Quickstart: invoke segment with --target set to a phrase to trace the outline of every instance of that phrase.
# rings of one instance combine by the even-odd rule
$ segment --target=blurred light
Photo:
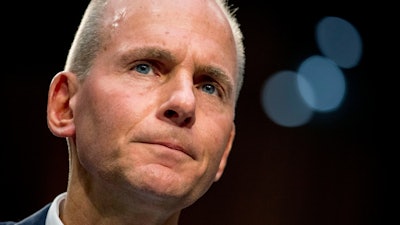
[[[344,76],[342,72],[333,61],[327,58],[319,56],[311,56],[301,64],[298,70],[298,76],[303,78],[298,83],[300,93],[305,101],[309,106],[317,111],[331,111],[337,108],[342,101],[346,90],[346,84]]]
[[[316,25],[316,40],[320,49],[324,56],[314,55],[304,60],[300,65],[297,72],[285,70],[274,74],[264,83],[261,93],[261,102],[264,111],[271,120],[279,125],[287,127],[294,127],[303,125],[309,122],[315,112],[329,112],[338,108],[343,101],[346,94],[347,89],[345,76],[340,68],[350,68],[355,66],[359,63],[362,53],[362,45],[361,38],[358,32],[349,22],[337,17],[325,17]]]
[[[358,32],[352,24],[343,19],[336,17],[325,17],[317,24],[316,31],[316,40],[320,50],[325,56],[335,61],[337,65],[343,68],[352,68],[358,64],[362,54],[362,43],[361,38]]]
[[[292,71],[282,71],[275,74],[268,80],[264,83],[261,96],[261,100],[264,112],[276,123],[282,126],[290,127],[301,126],[309,121],[313,113],[313,111],[304,101],[298,90],[298,78],[296,73]]]

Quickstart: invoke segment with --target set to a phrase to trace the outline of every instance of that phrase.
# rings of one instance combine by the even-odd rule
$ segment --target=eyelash
[[[132,71],[133,70],[141,74],[146,74],[142,72],[143,71],[138,71],[138,68],[141,68],[142,70],[143,66],[147,66],[150,71],[149,71],[146,75],[150,73],[152,70],[153,72],[153,67],[152,65],[148,63],[141,62],[136,64],[132,67]]]
[[[214,80],[210,77],[205,75],[201,77],[201,82],[195,86],[200,89],[200,90],[208,94],[222,96],[222,87],[219,86],[217,82],[213,81]],[[132,68],[135,72],[146,75],[152,74],[156,74],[156,72],[154,72],[154,65],[150,63],[146,62],[137,62]],[[143,69],[144,66],[147,66],[148,72],[139,71],[139,69]],[[212,93],[208,93],[210,88],[213,88]]]
[[[222,89],[218,84],[218,83],[214,81],[210,81],[210,78],[207,78],[209,79],[200,82],[197,86],[202,91],[210,95],[215,95],[221,97],[222,97]],[[209,89],[212,87],[213,88],[212,93],[209,93]]]

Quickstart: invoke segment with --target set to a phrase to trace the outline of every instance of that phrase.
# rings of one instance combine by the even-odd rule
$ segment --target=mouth
[[[193,159],[194,159],[193,155],[190,154],[188,150],[181,146],[180,145],[168,142],[154,142],[152,143],[148,143],[150,144],[159,145],[167,148],[174,151],[178,151],[185,154],[186,155]]]

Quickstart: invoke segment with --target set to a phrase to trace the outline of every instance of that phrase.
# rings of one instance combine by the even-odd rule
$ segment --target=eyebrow
[[[123,64],[127,64],[131,62],[133,58],[134,59],[138,59],[137,58],[141,59],[146,58],[151,59],[155,59],[163,61],[175,62],[177,61],[175,56],[169,51],[155,47],[139,47],[141,48],[136,48],[122,54],[120,58],[120,62]]]

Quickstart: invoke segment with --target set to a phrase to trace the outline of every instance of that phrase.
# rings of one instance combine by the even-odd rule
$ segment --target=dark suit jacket
[[[45,224],[47,213],[50,207],[51,203],[49,203],[41,209],[28,217],[18,222],[14,222],[10,221],[6,222],[0,222],[0,225],[45,225]]]

